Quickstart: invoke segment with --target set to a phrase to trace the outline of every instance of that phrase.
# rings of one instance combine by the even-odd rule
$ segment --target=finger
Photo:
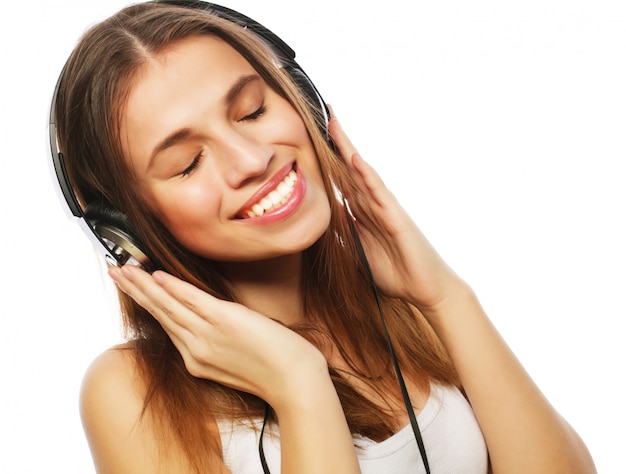
[[[120,288],[153,316],[173,339],[185,340],[193,326],[193,316],[189,310],[155,281],[148,273],[134,266],[128,265],[121,269],[113,268],[108,271]]]
[[[175,323],[163,314],[159,314],[151,305],[148,299],[143,296],[133,282],[134,278],[127,278],[124,274],[128,275],[127,271],[123,273],[119,267],[109,267],[109,274],[121,290],[135,300],[141,306],[149,312],[161,326],[174,344],[182,354],[186,349],[186,345],[183,339],[188,339],[190,335],[186,329]]]
[[[375,193],[387,188],[386,187],[381,177],[371,165],[365,161],[359,153],[355,153],[352,158],[353,167],[360,176],[368,191]]]
[[[346,134],[334,113],[333,109],[329,106],[331,117],[329,124],[329,131],[334,142],[341,155],[352,168],[357,171],[367,191],[375,197],[380,193],[385,193],[390,194],[381,178],[371,165],[364,160]],[[387,196],[378,196],[381,197],[389,197]]]
[[[360,154],[357,153],[352,156],[353,168],[359,178],[356,181],[362,191],[367,194],[371,202],[385,209],[398,206],[398,202],[395,196],[386,185],[381,177],[372,166],[363,159]]]
[[[191,284],[162,271],[157,271],[152,274],[152,279],[173,298],[186,308],[190,312],[199,316],[211,324],[216,320],[210,316],[219,312],[219,300],[211,295],[203,291]]]
[[[332,139],[340,154],[349,166],[352,166],[352,157],[357,151],[356,147],[352,143],[343,129],[334,113],[333,109],[329,106],[331,114],[328,127]]]

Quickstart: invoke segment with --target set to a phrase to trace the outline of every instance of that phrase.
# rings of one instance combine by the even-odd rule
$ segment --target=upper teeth
[[[285,203],[292,193],[297,179],[297,175],[295,171],[292,170],[277,186],[277,187],[246,211],[247,217],[252,217],[261,216],[266,212],[275,208]]]

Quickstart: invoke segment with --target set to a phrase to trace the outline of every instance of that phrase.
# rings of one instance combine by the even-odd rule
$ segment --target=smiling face
[[[254,261],[300,252],[316,241],[330,223],[330,209],[315,151],[302,119],[289,102],[273,90],[241,55],[224,41],[213,36],[195,36],[178,42],[156,58],[150,58],[133,83],[122,121],[122,141],[125,155],[136,177],[145,202],[181,244],[198,255],[220,261]]]

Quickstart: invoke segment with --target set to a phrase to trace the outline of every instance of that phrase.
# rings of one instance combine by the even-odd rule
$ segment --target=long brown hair
[[[222,299],[237,301],[236,292],[212,261],[198,257],[182,247],[147,208],[133,183],[134,177],[123,156],[120,140],[120,123],[133,78],[151,56],[158,55],[174,42],[195,35],[214,35],[229,43],[254,67],[267,83],[290,102],[302,116],[318,156],[331,208],[331,221],[328,229],[313,246],[304,252],[302,272],[303,307],[311,324],[294,329],[320,347],[329,343],[338,350],[349,365],[351,373],[385,394],[398,389],[389,378],[390,356],[371,286],[359,259],[348,225],[344,205],[335,196],[336,189],[349,198],[351,208],[363,228],[381,234],[368,202],[360,197],[344,163],[327,143],[303,96],[285,72],[277,67],[271,52],[260,40],[236,25],[203,11],[148,3],[129,7],[87,31],[68,60],[59,89],[56,106],[58,138],[66,159],[70,179],[82,204],[103,197],[127,215],[139,237],[146,242],[151,253],[158,256],[163,269]],[[125,331],[147,390],[143,412],[165,433],[172,433],[187,456],[189,465],[198,472],[206,472],[219,461],[220,441],[216,431],[207,436],[216,419],[248,419],[261,416],[264,403],[255,397],[190,375],[178,351],[155,319],[125,294],[119,293]],[[383,297],[382,302],[387,323],[403,372],[416,383],[458,383],[454,369],[439,340],[419,312],[404,301]],[[393,415],[369,401],[350,385],[339,370],[329,367],[352,432],[376,439],[383,439],[394,433]],[[162,439],[163,452],[172,440]]]

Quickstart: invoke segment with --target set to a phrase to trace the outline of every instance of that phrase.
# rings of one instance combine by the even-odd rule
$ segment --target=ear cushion
[[[88,204],[84,211],[84,216],[93,224],[99,222],[105,222],[124,230],[125,233],[133,234],[127,216],[103,199],[99,199]]]
[[[120,211],[105,200],[97,200],[88,204],[84,212],[84,216],[95,233],[108,249],[118,264],[122,265],[128,262],[138,264],[148,269],[152,266],[146,253],[143,249],[145,247],[132,229],[127,216]],[[137,260],[134,263],[132,259]]]

